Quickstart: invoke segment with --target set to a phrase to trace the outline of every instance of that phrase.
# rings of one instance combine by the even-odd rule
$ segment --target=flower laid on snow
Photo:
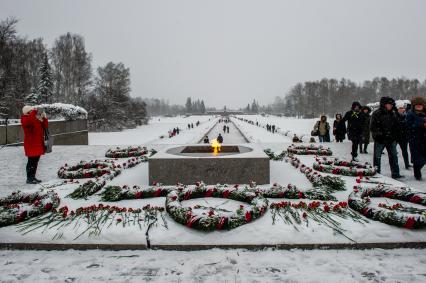
[[[185,192],[180,192],[176,190],[171,190],[166,198],[166,210],[174,220],[188,227],[200,230],[207,231],[226,229],[232,229],[247,223],[263,215],[267,208],[268,201],[261,195],[256,194],[250,187],[240,188],[217,185],[219,186],[207,187],[202,182],[198,182],[194,188],[188,188]],[[222,210],[214,208],[209,208],[209,213],[199,213],[191,208],[182,206],[181,201],[191,199],[204,197],[226,198],[244,202],[248,204],[248,206],[241,205],[235,212],[230,212],[226,213]]]
[[[333,160],[323,157],[322,158],[316,157],[316,160],[313,165],[313,169],[323,172],[337,175],[352,176],[360,176],[358,177],[367,176],[372,176],[376,174],[376,168],[371,165],[372,164],[352,161],[343,161],[336,158]]]
[[[377,205],[371,204],[371,198],[375,198],[380,197],[404,201],[426,206],[426,194],[421,192],[416,192],[406,187],[391,187],[380,184],[372,188],[357,186],[354,187],[354,191],[348,196],[348,203],[351,208],[359,212],[366,217],[388,224],[411,229],[417,229],[426,228],[426,209],[419,209],[400,204],[395,204],[391,206],[380,203]]]
[[[123,148],[117,147],[114,149],[109,149],[105,154],[106,157],[111,158],[124,158],[135,157],[144,156],[148,154],[148,150],[146,147],[136,146],[130,146],[126,148]],[[153,149],[150,150],[151,154],[150,156],[154,155],[157,152]]]
[[[43,192],[25,193],[19,192],[14,192],[10,195],[4,198],[0,198],[0,227],[18,223],[36,216],[44,214],[58,207],[60,200],[58,196],[55,192],[51,191]]]
[[[99,204],[85,207],[80,207],[74,210],[70,210],[66,205],[56,210],[52,209],[50,213],[33,218],[19,225],[19,231],[26,233],[36,228],[51,229],[57,229],[58,233],[53,238],[58,238],[63,234],[59,231],[64,227],[68,227],[71,223],[79,222],[84,223],[82,231],[78,228],[82,225],[72,225],[76,231],[78,235],[75,239],[85,234],[92,236],[98,236],[104,229],[109,227],[113,224],[119,224],[123,227],[130,226],[136,226],[142,229],[142,226],[156,225],[160,217],[163,221],[163,225],[167,226],[163,215],[164,207],[159,207],[147,205],[141,208],[129,208],[112,205]]]
[[[270,148],[264,150],[265,154],[268,155],[269,159],[275,161],[279,161],[283,160],[283,158],[287,155],[287,151],[283,150],[280,154],[276,155]]]
[[[301,225],[304,220],[307,224],[309,219],[311,220],[329,227],[335,231],[343,235],[343,230],[340,226],[340,222],[333,218],[351,219],[357,222],[366,223],[364,219],[354,211],[348,208],[348,204],[345,202],[326,202],[314,201],[307,203],[303,201],[296,202],[288,201],[283,201],[281,202],[275,202],[270,204],[270,206],[273,223],[276,223],[278,216],[287,224],[291,224],[297,231],[298,229],[297,225]]]
[[[134,157],[130,158],[125,162],[121,164],[114,160],[102,160],[82,161],[76,165],[70,166],[66,164],[59,169],[58,174],[59,178],[67,178],[72,180],[76,179],[95,178],[95,180],[89,180],[77,187],[69,196],[70,197],[75,199],[86,198],[101,190],[105,185],[107,180],[111,180],[121,173],[122,169],[126,169],[131,168],[143,162],[147,162],[148,159],[144,156]]]
[[[326,155],[331,157],[332,153],[331,149],[323,146],[322,145],[318,146],[312,144],[310,145],[299,145],[297,146],[293,144],[287,148],[287,152],[289,153],[301,155],[321,155],[319,156]]]
[[[312,184],[315,189],[322,190],[328,193],[332,193],[336,191],[341,191],[345,190],[345,182],[341,178],[332,176],[323,176],[311,168],[302,163],[297,157],[293,156],[289,156],[290,164],[294,166],[295,168],[299,168],[300,172],[304,173],[306,177]]]
[[[171,189],[163,187],[155,186],[143,189],[138,186],[133,186],[131,189],[127,186],[119,187],[121,186],[108,186],[101,192],[101,197],[102,201],[116,201],[128,199],[137,199],[158,197],[165,196],[168,194]]]

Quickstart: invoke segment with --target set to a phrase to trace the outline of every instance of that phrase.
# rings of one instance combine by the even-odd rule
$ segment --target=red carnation
[[[205,193],[205,197],[212,197],[213,193],[213,190],[212,189],[208,189]]]
[[[17,221],[17,222],[21,222],[21,221],[25,220],[25,219],[27,215],[27,211],[22,211],[22,212],[18,214]]]
[[[250,211],[247,211],[245,215],[246,222],[250,222],[252,218],[251,213]]]
[[[308,215],[307,214],[306,212],[303,212],[302,216],[305,220],[306,219]]]
[[[324,212],[328,213],[329,211],[330,213],[330,207],[327,205],[325,205],[324,208]]]
[[[135,198],[137,199],[141,199],[142,197],[142,193],[143,192],[139,191],[135,193]]]
[[[415,221],[414,217],[409,217],[407,220],[407,221],[404,226],[404,227],[408,229],[412,229],[414,227]]]
[[[52,203],[46,203],[44,209],[46,211],[50,211],[52,208],[53,207]]]
[[[189,228],[191,228],[193,224],[194,224],[197,219],[198,218],[194,217],[191,216],[188,220],[186,226]]]
[[[155,197],[157,197],[161,196],[162,190],[161,188],[158,188],[154,194]]]
[[[221,217],[221,218],[218,223],[216,228],[219,230],[221,230],[227,220],[227,218],[225,217]]]
[[[389,191],[388,193],[387,191],[384,195],[384,197],[389,198],[393,198],[393,195],[397,192],[393,191]]]
[[[184,196],[184,200],[188,200],[191,196],[191,192],[189,191],[187,191]]]
[[[230,192],[229,190],[224,190],[226,191],[223,191],[222,197],[225,198],[229,198]]]
[[[423,200],[422,199],[421,197],[417,195],[413,195],[410,199],[409,201],[413,203],[417,203]]]
[[[301,198],[299,199],[303,198],[303,193],[302,192],[298,192],[298,198]]]

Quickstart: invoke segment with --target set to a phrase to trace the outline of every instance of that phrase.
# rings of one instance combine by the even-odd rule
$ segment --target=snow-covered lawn
[[[348,282],[371,281],[424,281],[426,258],[422,250],[322,251],[263,251],[253,252],[238,250],[229,251],[213,250],[194,252],[140,251],[109,252],[105,251],[28,252],[22,251],[0,251],[1,281],[42,281],[47,280],[73,282],[102,281],[137,281],[141,280],[190,282],[209,281],[253,282],[276,281]],[[193,116],[186,118],[154,118],[149,125],[118,133],[90,133],[91,146],[55,146],[53,153],[43,156],[40,161],[38,177],[49,183],[58,182],[57,171],[64,163],[73,164],[81,160],[102,159],[107,149],[116,145],[141,144],[160,151],[169,144],[197,143],[211,128],[210,138],[214,138],[224,126],[214,117]],[[270,209],[264,215],[252,222],[229,231],[200,232],[177,223],[165,212],[164,217],[167,228],[160,222],[148,232],[152,245],[312,244],[353,243],[348,239],[326,226],[313,222],[299,226],[298,230],[280,220],[273,224]],[[64,228],[62,238],[51,240],[57,231],[40,229],[24,235],[14,226],[0,228],[0,238],[2,243],[75,243],[132,244],[145,245],[146,227],[123,227],[114,225],[103,230],[99,236],[84,235],[75,240],[77,233],[72,226]],[[426,242],[426,233],[422,230],[410,230],[396,227],[371,220],[366,225],[347,219],[339,221],[346,236],[359,243],[422,242]],[[22,147],[8,147],[0,150],[0,196],[6,196],[16,189],[31,190],[39,187],[25,184],[25,159]],[[273,134],[260,127],[254,126],[233,118],[234,123],[248,139],[263,149],[269,148],[278,153],[291,145],[290,138],[278,133]],[[270,161],[271,184],[275,182],[283,185],[294,184],[305,190],[311,188],[311,183],[296,169],[284,161]],[[125,170],[108,184],[114,185],[131,185],[148,186],[148,163],[142,163],[133,168]],[[250,120],[274,123],[282,129],[308,135],[315,120],[300,120],[275,117],[273,121],[264,116],[247,116]],[[411,172],[401,168],[401,173],[406,176],[402,183],[389,178],[390,174],[387,155],[382,156],[382,174],[376,180],[397,185],[408,185],[419,191],[426,192],[425,182],[415,181]],[[61,204],[73,208],[100,203],[99,193],[84,200],[74,200],[64,197],[75,189],[75,184],[55,188],[61,198]],[[204,198],[204,199],[184,201],[184,206],[197,204],[233,210],[242,203],[230,200]],[[121,207],[139,208],[148,204],[152,206],[164,206],[165,197],[148,199],[128,200],[111,203]],[[334,156],[349,160],[351,143],[328,143]],[[346,183],[346,190],[334,193],[339,201],[346,201],[356,182],[354,177],[342,177]],[[242,136],[233,124],[229,124],[231,134],[224,134],[225,142],[242,142]],[[177,125],[183,130],[178,136],[171,138],[158,138]],[[313,166],[314,156],[299,156],[300,160],[308,166]],[[188,131],[186,125],[200,120],[201,125]],[[372,154],[360,155],[361,161],[372,161]],[[284,199],[270,199],[272,203]],[[71,266],[64,271],[62,266]],[[422,171],[426,176],[426,168]]]
[[[43,282],[47,281],[58,282],[340,282],[426,282],[426,272],[424,268],[426,262],[426,253],[422,250],[403,249],[389,250],[320,250],[304,251],[300,250],[282,251],[265,250],[261,251],[229,250],[216,250],[186,252],[170,251],[43,251],[0,251],[0,281],[5,282]]]
[[[199,232],[177,223],[166,213],[165,217],[168,228],[159,225],[149,230],[152,245],[173,244],[239,244],[322,243],[350,243],[351,241],[325,226],[310,222],[308,227],[302,225],[297,232],[292,226],[279,221],[273,225],[269,209],[264,216],[248,224],[229,231],[220,231],[208,233]],[[33,242],[56,243],[122,243],[145,244],[144,229],[140,230],[136,227],[126,227],[114,226],[105,231],[98,237],[90,237],[85,235],[74,241],[77,232],[70,228],[65,230],[64,236],[60,239],[52,241],[55,231],[34,232],[24,235],[18,232],[14,226],[0,228],[0,237],[3,242]],[[426,241],[426,232],[402,229],[375,221],[371,221],[367,224],[362,224],[349,220],[342,220],[341,224],[347,236],[357,242],[403,242]],[[40,166],[40,178],[54,182],[59,180],[56,174],[58,168],[65,163],[74,163],[83,159],[103,158],[105,152],[108,146],[57,146],[53,154],[49,154],[43,157]],[[13,190],[19,188],[29,189],[35,186],[24,185],[24,173],[25,159],[20,152],[21,148],[6,148],[0,153],[3,157],[1,167],[7,169],[1,171],[0,176],[2,188],[1,195],[7,195]],[[284,185],[291,183],[305,189],[311,188],[310,184],[301,173],[289,164],[281,161],[271,162],[271,183],[276,182]],[[143,163],[133,168],[124,170],[122,174],[112,180],[110,184],[148,186],[148,164]],[[71,186],[64,186],[57,189],[61,197],[61,204],[74,208],[99,203],[99,195],[95,195],[86,200],[74,200],[64,197],[75,188]],[[147,204],[164,206],[165,197],[158,198],[120,201],[112,204],[124,207],[141,207]],[[354,177],[342,177],[346,182],[346,191],[333,193],[340,200],[345,202],[355,183]],[[334,144],[330,144],[335,156],[347,157],[350,147],[349,143]],[[269,147],[276,151],[286,149],[289,143],[260,144],[265,148]],[[314,160],[313,156],[299,156],[303,163],[311,166]],[[425,192],[424,182],[413,181],[409,175],[408,181],[417,184],[417,190]],[[387,177],[383,176],[378,179],[388,183],[404,185]],[[384,174],[389,175],[387,162],[384,157]],[[151,145],[159,151],[165,145]],[[361,159],[366,160],[372,157],[364,154]],[[274,202],[281,199],[269,199]],[[8,162],[4,160],[14,160],[14,162]],[[211,202],[216,205],[220,203]]]

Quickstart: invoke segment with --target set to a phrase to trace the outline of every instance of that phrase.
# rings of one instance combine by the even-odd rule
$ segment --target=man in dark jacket
[[[387,149],[392,176],[392,178],[397,179],[403,177],[400,175],[396,145],[396,141],[400,134],[399,123],[395,107],[395,101],[389,97],[382,97],[380,101],[380,107],[372,114],[371,121],[371,130],[374,141],[374,154],[373,165],[377,167],[379,174],[381,170],[381,158],[384,148]]]
[[[422,176],[421,171],[422,167],[426,164],[426,100],[422,97],[416,97],[411,100],[412,105],[412,109],[408,113],[406,118],[408,131],[408,138],[410,146],[411,156],[413,163],[414,171],[414,175],[417,180],[422,180]]]
[[[348,124],[347,127],[348,139],[352,141],[352,151],[351,153],[353,161],[357,161],[358,152],[358,147],[361,141],[362,137],[363,128],[364,120],[364,116],[361,112],[361,104],[358,102],[353,102],[351,110],[346,113],[340,123],[345,123],[347,120]]]

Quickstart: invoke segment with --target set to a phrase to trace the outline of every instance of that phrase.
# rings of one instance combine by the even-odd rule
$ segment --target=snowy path
[[[272,138],[274,142],[281,141],[277,140],[277,136],[282,136],[287,139],[283,141],[288,141],[296,134],[298,137],[303,139],[303,141],[308,142],[310,137],[310,133],[318,118],[310,119],[302,119],[291,117],[279,117],[271,115],[237,115],[238,118],[246,119],[254,122],[254,123],[258,122],[261,127],[250,125],[248,123],[240,121],[239,122],[246,124],[250,127],[260,128],[263,132],[267,132],[266,130],[266,124],[275,125],[278,133],[273,134],[268,132],[271,135],[275,136],[275,139],[271,136],[266,136],[267,140]],[[329,119],[328,122],[332,125],[334,119]],[[265,142],[264,136],[260,141]],[[331,136],[332,140],[335,137]]]
[[[218,137],[219,133],[223,136],[224,141],[223,144],[237,144],[246,143],[248,142],[245,137],[241,134],[237,127],[232,123],[217,123],[215,127],[208,133],[209,141]],[[224,124],[225,125],[229,127],[229,133],[224,133],[223,128]]]
[[[140,126],[134,129],[130,129],[117,132],[103,132],[101,133],[89,132],[89,145],[136,145],[159,144],[172,144],[193,143],[197,143],[204,133],[212,127],[217,119],[213,116],[190,116],[188,117],[182,116],[176,117],[153,117],[147,125]],[[170,138],[168,136],[168,131],[177,127],[181,129],[180,134]],[[193,123],[195,128],[188,129],[187,125]],[[201,122],[199,126],[195,126],[197,121]]]
[[[305,251],[301,250],[279,251],[214,250],[185,252],[171,251],[56,251],[12,251],[4,250],[0,252],[0,281],[5,282],[163,282],[367,282],[425,282],[426,274],[424,267],[426,262],[426,255],[423,250],[400,249],[390,250],[319,250]]]
[[[269,142],[291,142],[291,138],[283,135],[279,133],[273,133],[266,130],[266,128],[261,127],[254,125],[248,123],[234,118],[230,119],[240,128],[243,133],[250,141],[250,142],[257,143],[261,143],[266,140]]]

